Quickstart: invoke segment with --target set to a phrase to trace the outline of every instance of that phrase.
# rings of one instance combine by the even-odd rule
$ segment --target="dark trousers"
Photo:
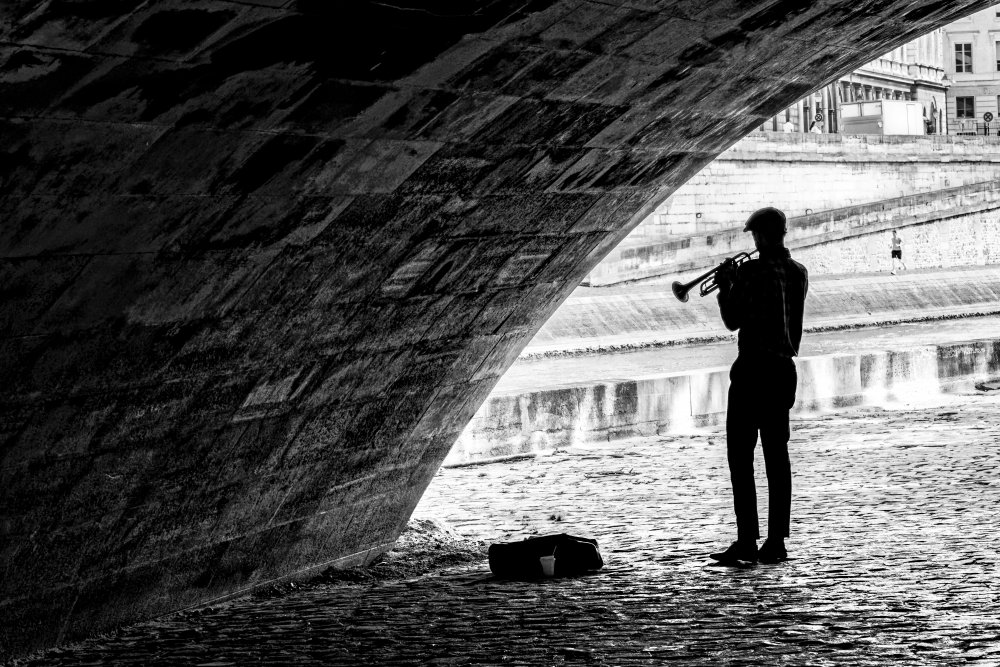
[[[739,540],[755,540],[760,538],[754,476],[754,452],[759,432],[763,451],[768,483],[769,500],[768,535],[775,537],[789,537],[791,493],[791,473],[788,451],[789,431],[789,411],[794,403],[797,378],[794,360],[781,357],[752,357],[741,354],[732,366],[726,427],[727,449]]]

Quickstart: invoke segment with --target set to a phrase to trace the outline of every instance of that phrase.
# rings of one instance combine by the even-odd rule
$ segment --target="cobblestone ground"
[[[685,665],[1000,665],[1000,563],[997,516],[1000,499],[1000,400],[995,396],[964,396],[938,407],[892,411],[873,409],[797,420],[793,425],[794,515],[788,563],[731,568],[713,565],[705,554],[730,542],[733,532],[723,435],[718,431],[688,436],[635,439],[513,463],[441,470],[418,509],[416,517],[441,519],[471,538],[495,541],[538,533],[566,532],[598,538],[607,564],[605,570],[587,577],[526,583],[492,580],[484,560],[403,580],[315,587],[275,597],[244,600],[135,626],[110,637],[50,652],[29,664],[330,664],[559,664],[573,662],[608,665],[675,663]]]

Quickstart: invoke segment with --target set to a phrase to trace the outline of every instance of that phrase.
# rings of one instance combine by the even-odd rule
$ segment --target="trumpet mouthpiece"
[[[689,293],[689,286],[678,281],[672,283],[672,291],[676,298],[682,302],[687,302],[689,298],[688,291]]]

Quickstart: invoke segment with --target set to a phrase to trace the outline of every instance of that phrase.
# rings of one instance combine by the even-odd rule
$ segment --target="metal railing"
[[[980,120],[970,119],[958,119],[949,122],[949,130],[950,134],[972,136],[1000,136],[1000,119],[995,120],[988,122]]]

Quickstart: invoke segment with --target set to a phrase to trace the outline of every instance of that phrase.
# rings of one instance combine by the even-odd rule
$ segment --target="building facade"
[[[946,73],[952,84],[948,92],[947,122],[951,132],[962,134],[990,134],[995,136],[1000,130],[1000,122],[996,121],[1000,114],[1000,4],[950,24],[942,29],[945,37],[946,59]]]
[[[841,106],[848,103],[882,100],[902,100],[919,102],[923,105],[924,133],[948,133],[945,109],[949,82],[945,67],[945,35],[939,28],[892,51],[814,92],[765,123],[761,129],[767,131],[838,133],[842,131]]]

